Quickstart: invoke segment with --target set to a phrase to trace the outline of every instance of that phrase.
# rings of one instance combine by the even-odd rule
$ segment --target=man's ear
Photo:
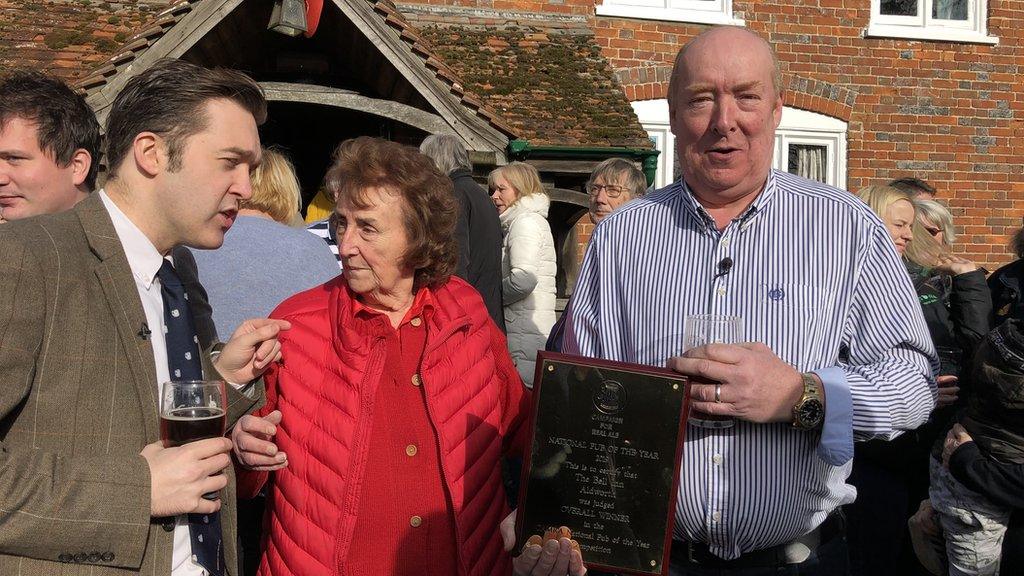
[[[78,148],[74,153],[69,164],[72,168],[73,184],[77,187],[83,185],[89,173],[93,159],[90,153],[82,148]]]
[[[166,169],[168,162],[166,143],[159,135],[151,132],[141,132],[134,139],[132,145],[132,153],[136,166],[141,173],[149,177],[155,176]]]

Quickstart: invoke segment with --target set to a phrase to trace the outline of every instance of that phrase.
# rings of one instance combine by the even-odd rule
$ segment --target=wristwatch
[[[821,425],[824,419],[824,405],[822,399],[821,387],[817,379],[810,373],[801,373],[801,379],[803,386],[803,394],[792,409],[794,427],[803,430],[809,430],[817,428]]]

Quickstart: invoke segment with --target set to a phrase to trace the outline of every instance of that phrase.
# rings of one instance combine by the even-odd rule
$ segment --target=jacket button
[[[61,562],[66,562],[64,563],[72,562],[74,558],[72,554],[63,553],[58,556],[58,560]]]
[[[405,451],[407,455],[411,457],[416,455],[418,450],[416,446],[417,445],[411,444],[406,447]]]
[[[422,522],[422,518],[419,516],[412,516],[409,521],[411,526],[413,527],[417,527],[421,526]]]
[[[101,561],[106,562],[108,563],[113,561],[115,558],[115,554],[109,551],[104,553],[101,556]]]
[[[411,379],[411,383],[415,386],[420,386],[422,382],[420,377],[419,374],[414,374]]]
[[[173,517],[168,519],[161,523],[161,528],[166,532],[173,532],[175,529],[175,521]]]
[[[417,316],[418,317],[415,317],[410,320],[410,324],[414,327],[419,327],[422,323],[422,322],[421,318]]]
[[[88,557],[89,556],[85,553],[76,553],[73,560],[76,563],[83,563],[87,561]]]
[[[93,552],[88,555],[87,561],[90,563],[96,563],[100,562],[102,558],[102,554],[98,552]]]

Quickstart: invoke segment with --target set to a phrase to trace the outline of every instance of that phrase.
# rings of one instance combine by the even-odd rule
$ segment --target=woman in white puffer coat
[[[503,231],[502,290],[509,351],[525,383],[532,388],[537,350],[543,349],[549,333],[556,320],[556,256],[552,234],[547,218],[550,201],[544,191],[537,171],[533,166],[519,162],[515,162],[491,171],[488,180],[492,200],[497,208]]]

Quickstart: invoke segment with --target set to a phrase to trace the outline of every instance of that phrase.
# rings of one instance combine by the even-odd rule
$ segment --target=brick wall
[[[1000,38],[998,46],[863,37],[870,15],[870,0],[778,0],[774,2],[734,0],[734,15],[745,20],[746,26],[770,39],[777,49],[787,86],[786,105],[836,117],[848,123],[847,189],[852,190],[905,175],[926,179],[940,189],[940,198],[951,207],[960,235],[957,252],[992,269],[1012,259],[1005,246],[1024,214],[1024,28],[1015,25],[1024,18],[1024,0],[989,0],[988,32]],[[429,3],[588,16],[600,45],[630,100],[664,98],[673,59],[679,47],[706,26],[675,22],[594,16],[594,0],[425,0]],[[589,239],[589,221],[576,227],[581,240]]]
[[[950,205],[960,232],[958,252],[992,269],[1012,259],[1005,248],[1009,237],[1020,225],[1024,210],[1024,33],[1017,24],[1024,15],[1024,0],[989,1],[988,29],[1001,40],[997,46],[942,42],[863,38],[870,14],[870,3],[833,0],[779,0],[773,3],[734,0],[734,15],[744,19],[747,27],[769,38],[776,47],[788,89],[785,104],[833,116],[848,122],[848,190],[902,176],[914,176],[928,180],[940,190],[939,198]],[[680,45],[705,27],[699,25],[595,16],[594,27],[599,43],[631,100],[664,98],[672,61]]]

